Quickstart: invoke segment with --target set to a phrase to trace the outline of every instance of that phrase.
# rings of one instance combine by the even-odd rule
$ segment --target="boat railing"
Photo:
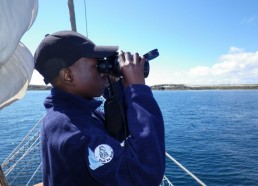
[[[24,138],[6,159],[1,165],[4,174],[9,185],[34,185],[38,183],[42,182],[41,160],[41,156],[40,131],[40,126],[42,119],[29,131],[29,132]],[[188,170],[171,156],[170,154],[166,152],[166,157],[183,170],[201,185],[204,186],[206,185],[192,173]],[[169,179],[165,174],[160,186],[173,186],[172,182]]]
[[[173,157],[168,153],[166,151],[166,157],[172,161],[175,163],[173,164],[175,164],[189,175],[197,182],[201,185],[204,186],[206,186],[206,184],[204,183],[191,172],[181,164]]]

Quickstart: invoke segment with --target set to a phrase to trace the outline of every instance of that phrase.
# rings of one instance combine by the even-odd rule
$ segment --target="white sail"
[[[38,9],[38,0],[1,0],[0,3],[0,69],[0,87],[1,91],[0,96],[0,109],[14,101],[23,97],[25,93],[33,72],[34,66],[34,61],[31,53],[20,41],[23,34],[30,28],[34,21],[36,17]]]

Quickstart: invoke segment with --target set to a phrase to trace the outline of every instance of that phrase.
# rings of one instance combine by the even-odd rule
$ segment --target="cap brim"
[[[117,52],[117,51],[119,47],[117,46],[95,46],[94,49],[94,53],[92,57],[97,58],[101,58],[108,57],[112,55],[116,52]]]

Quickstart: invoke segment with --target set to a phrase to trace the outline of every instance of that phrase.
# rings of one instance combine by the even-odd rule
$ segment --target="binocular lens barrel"
[[[102,59],[99,59],[99,62],[97,67],[99,72],[102,73],[107,73],[113,75],[117,77],[123,76],[121,71],[120,70],[118,59],[118,53],[116,53],[110,57]],[[149,61],[159,56],[159,53],[157,49],[155,49],[143,55],[145,59],[144,70],[144,77],[146,78],[148,77],[150,68]]]

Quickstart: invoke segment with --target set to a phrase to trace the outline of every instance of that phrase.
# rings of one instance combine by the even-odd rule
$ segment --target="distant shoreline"
[[[152,90],[221,90],[232,90],[237,89],[250,90],[258,89],[258,84],[231,84],[213,85],[194,85],[176,84],[159,84],[161,85],[156,85],[150,86]],[[29,85],[27,90],[49,90],[53,87],[52,86],[40,85]]]
[[[157,85],[151,86],[152,90],[221,90],[229,90],[240,89],[247,90],[252,89],[250,90],[257,89],[258,89],[258,84],[231,84],[213,85],[193,85],[175,84],[159,84],[161,85]]]
[[[50,90],[52,87],[53,86],[41,85],[29,85],[27,89],[28,90]]]

